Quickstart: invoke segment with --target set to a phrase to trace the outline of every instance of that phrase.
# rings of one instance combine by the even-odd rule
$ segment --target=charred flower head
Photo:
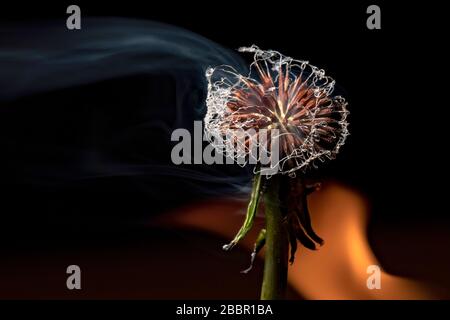
[[[262,140],[265,144],[264,148],[273,152],[272,145],[276,138],[278,156],[275,163],[270,164],[282,173],[294,175],[296,170],[306,168],[316,160],[332,159],[338,153],[348,134],[346,118],[348,114],[346,107],[347,103],[343,97],[333,95],[335,81],[321,70],[305,61],[296,60],[271,50],[265,51],[254,46],[239,48],[239,51],[254,53],[254,60],[250,66],[250,72],[247,76],[240,74],[230,66],[221,66],[207,69],[206,76],[208,81],[207,112],[205,119],[205,132],[210,141],[219,152],[226,152],[227,145],[210,137],[225,136],[237,140],[233,132],[253,130],[251,134],[246,135],[242,143],[245,153],[250,154],[251,147],[257,145],[261,147]],[[268,135],[263,140],[260,135],[262,130]]]

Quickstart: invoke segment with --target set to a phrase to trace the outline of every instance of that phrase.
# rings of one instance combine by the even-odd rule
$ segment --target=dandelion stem
[[[277,175],[267,180],[267,189],[264,196],[266,229],[266,241],[265,258],[263,280],[261,294],[261,300],[275,300],[284,298],[287,285],[288,249],[289,247],[287,233],[280,208],[279,191],[280,178]]]

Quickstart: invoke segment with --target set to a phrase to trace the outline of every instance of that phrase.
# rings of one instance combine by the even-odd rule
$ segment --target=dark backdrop
[[[394,230],[414,225],[418,238],[430,236],[430,229],[423,230],[419,227],[430,222],[445,229],[449,226],[445,198],[446,148],[445,99],[434,99],[447,93],[437,89],[438,81],[432,74],[440,67],[439,52],[433,49],[434,38],[443,32],[431,21],[438,8],[421,6],[406,2],[397,6],[376,0],[382,10],[382,30],[367,30],[365,9],[372,3],[301,1],[265,3],[261,2],[219,1],[207,3],[147,2],[95,3],[79,0],[82,16],[115,16],[154,20],[186,28],[231,49],[253,44],[265,49],[275,49],[292,57],[308,60],[313,64],[323,68],[336,80],[340,91],[349,101],[351,136],[336,159],[310,174],[321,178],[338,180],[362,192],[371,204],[370,230],[377,230],[377,226],[390,226]],[[146,158],[169,164],[171,144],[164,135],[134,128],[122,143],[111,147],[107,140],[115,132],[135,127],[139,117],[170,119],[173,115],[171,100],[174,93],[169,79],[140,74],[76,87],[28,96],[1,103],[0,130],[0,172],[2,191],[0,210],[1,247],[4,257],[17,256],[31,257],[34,253],[42,251],[57,255],[69,248],[78,252],[87,248],[120,245],[137,237],[145,243],[146,232],[141,223],[153,215],[162,214],[168,209],[209,195],[201,189],[215,188],[206,181],[190,181],[185,177],[155,175],[151,172],[135,175],[118,174],[105,177],[77,177],[77,169],[82,163],[109,156],[129,162],[145,163]],[[17,3],[2,4],[0,15],[3,22],[24,23],[55,19],[65,24],[67,3],[47,4],[40,2],[35,4]],[[426,257],[429,246],[417,248],[417,254]],[[147,109],[149,104],[158,105],[158,112],[154,114]],[[372,243],[377,241],[370,232]]]

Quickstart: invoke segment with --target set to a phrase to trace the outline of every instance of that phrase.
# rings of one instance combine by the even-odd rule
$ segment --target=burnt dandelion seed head
[[[206,75],[208,81],[207,112],[205,119],[205,135],[217,151],[235,159],[236,164],[244,165],[248,162],[257,164],[250,198],[245,219],[242,226],[232,241],[222,248],[229,250],[245,236],[252,227],[261,197],[264,201],[265,209],[265,226],[260,232],[254,246],[251,263],[260,249],[265,246],[265,263],[261,295],[262,299],[282,299],[286,286],[288,261],[293,264],[298,242],[308,249],[314,250],[324,242],[313,229],[307,204],[307,195],[318,188],[317,184],[308,185],[301,176],[295,176],[299,169],[305,170],[317,160],[333,159],[339,151],[348,136],[347,124],[347,104],[344,98],[333,94],[335,82],[331,77],[326,76],[324,71],[304,61],[294,59],[272,50],[262,50],[255,46],[239,48],[239,51],[254,53],[248,76],[240,74],[231,66],[221,66],[208,68]],[[268,158],[270,165],[270,174],[280,173],[284,174],[262,180],[261,175],[269,175],[261,167]],[[290,244],[290,259],[287,251]],[[243,272],[250,271],[251,266]]]
[[[324,71],[304,61],[292,59],[272,50],[262,50],[255,46],[239,48],[240,52],[249,52],[254,54],[254,60],[250,66],[250,72],[247,76],[240,74],[230,66],[220,66],[207,69],[206,76],[208,81],[207,112],[205,119],[205,132],[211,144],[220,152],[227,152],[229,145],[214,137],[226,136],[235,142],[241,141],[243,154],[234,153],[233,157],[237,160],[243,156],[256,156],[250,151],[253,146],[260,146],[264,141],[266,151],[271,150],[271,144],[274,138],[278,138],[277,163],[271,163],[272,167],[277,167],[280,173],[294,176],[297,170],[306,168],[316,160],[333,159],[345,142],[348,132],[346,101],[343,97],[333,95],[335,81],[330,77],[326,76]],[[238,140],[236,132],[250,132],[243,140]],[[260,137],[261,129],[265,129],[267,137]]]

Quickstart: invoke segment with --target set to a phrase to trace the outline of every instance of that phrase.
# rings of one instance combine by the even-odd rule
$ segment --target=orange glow
[[[291,286],[308,299],[429,299],[433,297],[423,285],[414,281],[391,275],[385,272],[373,253],[367,241],[366,230],[368,219],[368,208],[363,198],[355,192],[336,184],[327,184],[319,191],[313,193],[308,199],[313,225],[318,234],[325,240],[325,244],[318,251],[310,251],[300,246],[297,252],[295,262],[289,269],[289,281]],[[166,216],[160,223],[200,229],[218,234],[227,239],[231,239],[242,223],[246,203],[242,202],[223,200],[187,207]],[[381,269],[381,289],[368,289],[366,284],[369,275],[366,268],[371,265],[378,265]],[[258,227],[253,229],[252,233],[240,243],[248,249],[252,248]],[[260,221],[255,224],[260,226],[264,223]]]
[[[345,188],[335,185],[330,185],[322,190],[311,195],[309,201],[313,221],[316,230],[325,240],[325,245],[315,252],[303,250],[295,257],[298,264],[294,264],[289,273],[291,285],[308,298],[317,299],[426,299],[431,297],[422,286],[413,281],[394,276],[382,271],[381,276],[381,289],[368,290],[366,283],[368,278],[367,267],[371,265],[377,265],[382,267],[374,255],[367,241],[366,230],[368,215],[367,205],[359,195]]]

